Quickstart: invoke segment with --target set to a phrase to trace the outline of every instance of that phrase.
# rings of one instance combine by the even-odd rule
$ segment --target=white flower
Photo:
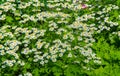
[[[34,59],[33,62],[37,62],[38,60],[39,59]]]
[[[46,50],[50,45],[50,43],[47,43],[45,46]]]
[[[30,53],[30,49],[28,48],[24,48],[24,50],[20,53],[25,54],[26,54]]]
[[[63,39],[68,39],[68,35],[64,34],[66,35],[63,35]]]
[[[61,53],[60,52],[59,57],[62,57],[63,55],[63,53]]]
[[[68,57],[72,57],[72,54],[70,53],[69,52]]]
[[[26,64],[22,61],[20,65],[23,66]]]
[[[17,75],[20,76],[24,76],[21,74]]]
[[[51,58],[52,62],[56,62],[57,61],[56,58],[52,58],[52,60]]]
[[[6,0],[10,2],[15,2],[15,0]]]
[[[86,59],[86,60],[83,61],[86,63],[88,63],[90,61]]]
[[[40,64],[43,65],[44,65],[44,61],[41,61]]]
[[[3,49],[4,47],[4,46],[0,44],[0,49]]]
[[[4,38],[3,34],[0,33],[0,39],[3,39]]]
[[[48,63],[48,60],[43,61],[46,63]]]
[[[55,29],[52,27],[48,29],[50,30],[48,31],[53,31]]]
[[[1,16],[2,12],[0,9],[0,14]]]
[[[7,15],[2,15],[0,18],[0,20],[5,20],[6,16]]]
[[[13,65],[13,63],[9,63],[8,66],[12,67]]]
[[[4,50],[0,50],[0,55],[5,55],[6,54]]]
[[[101,61],[99,60],[94,60],[94,63],[101,64]]]
[[[51,56],[49,55],[45,58],[50,59]]]
[[[44,44],[40,41],[39,40],[36,44],[38,49],[41,49],[43,45]]]
[[[3,65],[2,64],[2,68],[5,68],[7,66]]]
[[[32,76],[32,73],[28,72],[23,75],[25,76]]]

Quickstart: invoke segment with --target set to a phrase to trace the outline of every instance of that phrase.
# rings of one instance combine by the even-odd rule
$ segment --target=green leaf
[[[12,23],[13,19],[11,16],[7,16],[6,19],[7,22]]]
[[[44,0],[44,4],[46,8],[47,6],[47,0]]]
[[[4,57],[2,57],[1,60],[4,61],[7,59]]]
[[[26,63],[24,67],[25,69],[29,69],[31,67],[30,63]]]
[[[104,56],[105,59],[109,60],[110,58],[109,54],[107,53],[105,53]]]
[[[16,20],[20,20],[20,17],[15,17]]]
[[[29,57],[28,61],[32,61],[34,59],[30,58]]]
[[[103,67],[99,67],[101,68],[95,70],[95,76],[106,76],[104,75],[104,71]]]
[[[61,76],[61,73],[56,73],[55,71],[54,75],[57,76]]]
[[[35,75],[33,76],[39,76],[39,69],[37,68],[35,68],[32,73]]]
[[[18,65],[15,65],[13,68],[14,71],[17,71],[19,69]]]
[[[78,65],[73,65],[71,64],[69,65],[68,65],[67,69],[63,72],[65,72],[65,76],[76,76],[80,74],[81,74],[80,67],[76,66]]]

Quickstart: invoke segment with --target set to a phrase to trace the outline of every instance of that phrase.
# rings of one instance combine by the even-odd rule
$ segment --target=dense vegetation
[[[1,0],[0,3],[0,76],[120,76],[120,0]]]

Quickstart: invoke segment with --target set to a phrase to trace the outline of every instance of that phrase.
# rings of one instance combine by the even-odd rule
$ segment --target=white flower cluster
[[[16,62],[15,60],[6,60],[2,63],[5,64],[8,66],[12,67]],[[7,66],[3,65],[2,68],[5,68]]]
[[[113,31],[111,35],[109,35],[110,37],[113,36],[118,36],[118,39],[120,39],[120,31],[114,31],[114,33]]]
[[[82,10],[82,4],[81,6],[82,1],[78,0],[73,0],[73,3],[71,3],[71,0],[66,0],[66,2],[65,3],[61,2],[65,0],[48,0],[48,4],[47,7],[48,7],[50,11],[44,11],[44,4],[38,0],[30,0],[28,3],[19,1],[19,3],[17,9],[16,8],[15,0],[9,0],[0,5],[0,9],[3,11],[0,10],[0,20],[1,22],[6,20],[6,16],[8,16],[4,13],[7,12],[11,10],[13,15],[16,17],[20,17],[20,19],[12,22],[8,25],[4,24],[0,25],[0,56],[5,56],[8,54],[12,57],[13,55],[14,59],[10,60],[9,61],[6,57],[6,60],[2,60],[2,64],[4,64],[2,68],[6,68],[6,65],[11,67],[15,64],[19,64],[22,66],[24,66],[26,62],[22,58],[24,55],[26,59],[33,58],[31,62],[40,64],[44,66],[47,63],[52,62],[50,61],[55,62],[60,58],[62,58],[66,54],[68,58],[72,58],[73,57],[77,59],[80,53],[82,55],[87,59],[83,60],[85,63],[89,63],[92,59],[94,63],[100,64],[101,63],[101,59],[93,52],[91,47],[95,41],[94,37],[93,39],[93,34],[97,32],[97,33],[101,33],[104,29],[109,31],[112,27],[117,26],[118,26],[118,22],[113,22],[109,20],[108,13],[114,9],[114,10],[119,9],[119,7],[114,5],[105,6],[101,11],[95,12],[91,10],[94,9],[94,6],[89,8],[90,7],[86,7],[92,11],[90,14],[85,14],[81,16],[79,16],[77,11]],[[68,13],[63,12],[61,11],[65,9],[73,11],[76,19],[71,22],[68,20],[74,18]],[[90,21],[88,20],[96,20],[99,25],[98,26],[94,23],[86,23]],[[28,73],[24,74],[24,76],[32,76],[32,74],[28,72]],[[79,63],[80,65],[80,63],[79,59],[74,63]],[[100,15],[99,17],[95,17],[96,15]],[[118,31],[118,35],[120,36],[120,34]],[[86,4],[85,4],[87,6],[91,6]],[[88,1],[90,0],[85,0]],[[30,13],[27,12],[29,11]],[[18,75],[21,76],[23,75]],[[31,56],[32,53],[32,57]]]
[[[67,14],[65,14],[61,12],[55,13],[46,12],[43,12],[39,13],[33,16],[28,16],[30,15],[25,14],[21,16],[24,20],[21,20],[20,23],[25,23],[30,20],[35,22],[39,20],[43,20],[46,21],[46,18],[52,18],[50,17],[54,18],[61,17],[64,19],[69,18],[67,17],[71,17]]]
[[[22,74],[17,75],[20,76],[33,76],[32,73],[28,72],[22,75]]]

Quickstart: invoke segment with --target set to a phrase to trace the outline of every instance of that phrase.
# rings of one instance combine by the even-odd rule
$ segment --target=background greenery
[[[111,35],[111,32],[115,31],[119,31],[120,30],[120,26],[117,26],[118,27],[113,27],[113,29],[109,31],[102,31],[101,33],[93,35],[96,40],[92,47],[94,51],[97,55],[101,57],[102,63],[101,65],[89,64],[95,68],[94,70],[84,70],[79,67],[82,66],[78,64],[78,65],[72,63],[72,61],[75,59],[65,59],[64,61],[68,60],[67,61],[69,62],[62,62],[58,60],[56,63],[53,63],[45,64],[45,66],[42,66],[38,68],[36,67],[40,66],[36,63],[32,64],[29,64],[29,61],[31,61],[31,59],[28,59],[28,64],[25,65],[25,67],[20,67],[19,65],[15,65],[13,68],[9,68],[8,66],[8,70],[0,69],[1,75],[2,76],[16,76],[21,70],[23,73],[26,72],[28,70],[32,72],[34,76],[120,76],[120,38],[119,38],[115,35]],[[90,1],[86,3],[91,4],[97,7],[98,6],[100,5],[104,7],[104,5],[113,4],[120,6],[120,0],[90,0]],[[116,18],[120,13],[120,8],[119,10],[111,12],[111,16],[110,17],[112,21],[117,21],[119,24],[120,25],[120,21],[117,19]],[[7,16],[7,19],[5,23],[8,24],[6,23],[13,24],[10,22],[13,22],[13,18],[12,18],[9,16]],[[44,6],[42,10],[51,10],[47,8],[47,0],[40,0],[43,1],[45,4],[45,8]],[[81,15],[85,13],[89,13],[91,11],[87,10],[83,10],[83,11],[79,13]],[[62,11],[68,13],[71,11],[67,10],[68,11],[64,10]],[[101,9],[95,8],[92,10],[99,10]],[[24,27],[28,27],[33,28],[26,24],[26,26]],[[68,64],[68,67],[62,67],[67,64]],[[70,13],[72,14],[74,18],[74,12]],[[18,19],[19,21],[19,17],[17,18],[18,17],[14,18],[17,20]],[[0,1],[0,4],[2,4],[2,1]],[[96,21],[91,21],[91,23],[94,22]],[[22,0],[25,1],[29,1],[27,0]],[[43,28],[45,27],[41,27],[39,28]],[[36,27],[38,27],[37,24]],[[29,10],[28,13],[30,12]],[[9,12],[8,15],[10,14]],[[5,73],[7,74],[2,74]],[[17,3],[17,0],[16,1]]]

